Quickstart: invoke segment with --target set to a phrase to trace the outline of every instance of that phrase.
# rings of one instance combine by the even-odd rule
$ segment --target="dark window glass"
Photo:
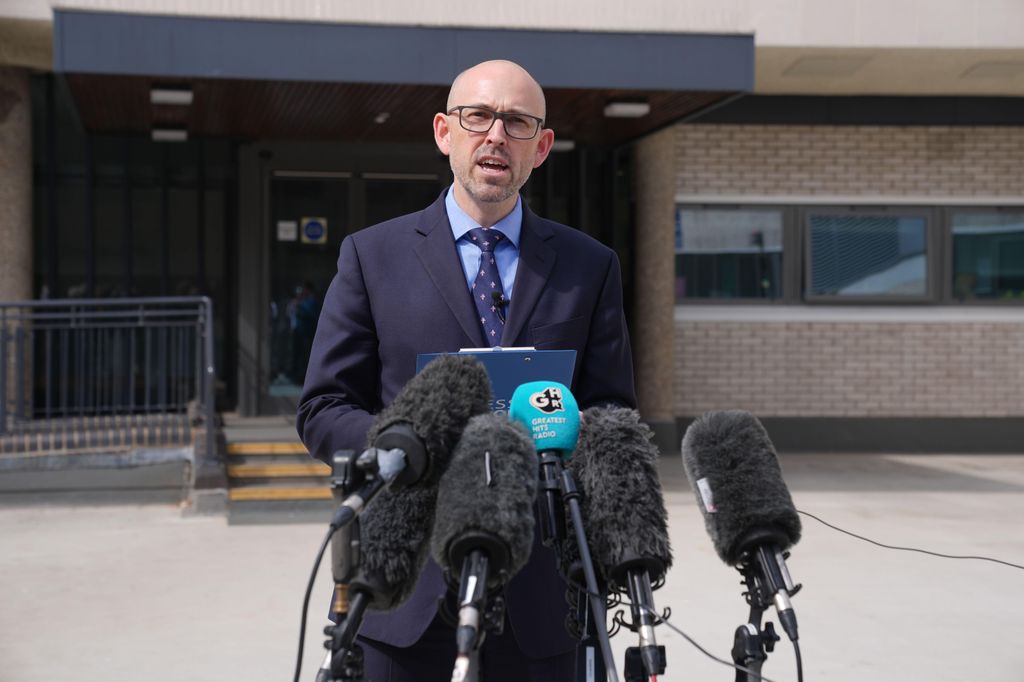
[[[953,249],[953,294],[959,300],[988,299],[1024,301],[1024,213],[954,213],[952,223]]]
[[[442,187],[438,179],[431,177],[416,178],[412,177],[404,178],[396,175],[395,177],[372,177],[365,180],[366,212],[365,227],[406,214],[422,210],[437,199]]]
[[[809,257],[807,283],[809,294],[813,296],[866,297],[925,296],[927,292],[927,220],[922,216],[894,215],[816,214],[809,218]]]
[[[78,178],[62,178],[57,188],[58,198],[57,206],[52,209],[58,211],[58,238],[56,247],[39,240],[47,251],[55,248],[57,255],[58,287],[56,292],[47,292],[50,297],[62,297],[83,298],[87,296],[85,255],[87,251],[85,182]],[[37,196],[45,201],[45,192],[37,192]],[[40,260],[46,261],[45,254]]]
[[[765,209],[710,209],[680,208],[677,212],[675,232],[676,272],[675,289],[677,302],[689,299],[776,299],[782,296],[783,218],[781,210]]]
[[[271,265],[270,336],[270,395],[275,397],[300,395],[323,297],[337,269],[336,261],[342,238],[352,230],[349,224],[349,179],[341,176],[283,175],[273,177],[271,187],[270,257]]]

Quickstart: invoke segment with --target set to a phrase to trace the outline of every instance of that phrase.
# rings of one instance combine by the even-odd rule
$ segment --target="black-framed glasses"
[[[528,140],[535,137],[543,124],[543,119],[532,115],[514,112],[498,112],[482,107],[462,105],[453,108],[446,112],[450,115],[458,112],[460,125],[469,132],[484,133],[490,130],[496,120],[500,119],[503,123],[506,134],[511,138],[523,140]]]

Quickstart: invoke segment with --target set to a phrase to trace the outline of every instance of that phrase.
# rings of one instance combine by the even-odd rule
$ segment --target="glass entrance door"
[[[314,172],[274,171],[270,179],[270,282],[269,321],[270,349],[266,412],[294,415],[308,363],[310,350],[324,295],[336,271],[340,243],[346,235],[363,227],[425,208],[437,198],[442,187],[441,179],[435,174]]]
[[[336,269],[336,259],[341,241],[350,229],[350,174],[342,173],[276,171],[270,179],[270,285],[269,318],[270,348],[268,393],[276,412],[293,410],[302,385],[323,297]]]

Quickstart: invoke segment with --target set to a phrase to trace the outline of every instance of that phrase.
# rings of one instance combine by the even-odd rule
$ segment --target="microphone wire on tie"
[[[492,303],[497,310],[497,314],[502,323],[506,322],[505,308],[510,304],[510,299],[505,298],[503,294],[497,291],[492,291]]]

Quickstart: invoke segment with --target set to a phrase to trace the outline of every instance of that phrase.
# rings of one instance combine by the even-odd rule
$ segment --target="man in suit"
[[[310,359],[298,416],[298,431],[312,454],[326,461],[336,449],[363,449],[374,414],[391,402],[415,372],[417,354],[496,345],[577,350],[571,389],[582,407],[600,404],[635,406],[631,353],[623,311],[620,267],[614,252],[577,230],[535,216],[521,200],[519,190],[552,149],[554,131],[544,128],[545,102],[542,89],[527,71],[509,61],[488,61],[466,70],[453,81],[445,112],[436,114],[433,124],[436,145],[450,160],[455,182],[427,209],[356,232],[342,242],[336,275],[326,295]],[[508,621],[502,637],[488,637],[482,652],[483,676],[489,682],[563,682],[572,679],[574,642],[565,634],[565,587],[555,570],[555,556],[537,542],[527,565],[507,587]],[[371,682],[420,682],[449,679],[455,654],[454,631],[437,617],[437,605],[446,590],[440,569],[429,560],[410,599],[392,614],[368,614],[360,631]]]

